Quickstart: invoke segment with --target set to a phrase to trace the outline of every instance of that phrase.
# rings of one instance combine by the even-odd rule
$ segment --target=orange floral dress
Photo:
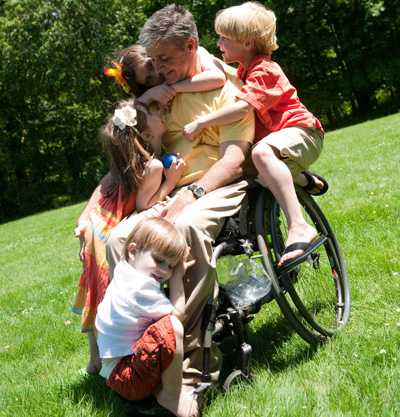
[[[128,198],[125,197],[121,185],[110,195],[102,196],[96,206],[89,212],[89,221],[90,225],[85,229],[84,235],[86,244],[84,251],[83,271],[80,277],[78,289],[76,295],[74,304],[71,310],[75,313],[81,315],[81,331],[85,332],[93,330],[98,305],[102,300],[109,282],[108,264],[106,258],[105,243],[111,231],[123,218],[132,213],[135,208],[135,194],[131,193]]]

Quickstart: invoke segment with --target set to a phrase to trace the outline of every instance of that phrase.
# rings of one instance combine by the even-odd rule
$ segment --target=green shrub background
[[[86,198],[107,168],[97,143],[97,133],[112,105],[122,95],[112,83],[103,76],[102,68],[115,51],[134,42],[147,16],[168,3],[163,1],[131,0],[93,0],[89,2],[74,0],[2,0],[0,7],[0,222],[35,212],[60,206]],[[400,57],[396,50],[399,40],[400,1],[302,0],[294,2],[275,0],[264,4],[274,9],[278,17],[278,39],[280,47],[275,56],[299,91],[300,98],[329,128],[384,113],[396,112],[399,107],[399,89]],[[192,11],[198,24],[202,45],[218,55],[212,20],[219,9],[241,2],[213,0],[199,1],[178,1]]]

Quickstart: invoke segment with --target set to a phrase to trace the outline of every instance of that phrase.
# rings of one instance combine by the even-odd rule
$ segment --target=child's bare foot
[[[96,375],[100,372],[102,364],[101,363],[101,359],[99,358],[95,358],[97,359],[90,359],[86,367],[86,370],[88,374],[92,375]]]
[[[281,266],[290,261],[302,255],[309,244],[317,237],[318,233],[313,227],[306,223],[293,227],[288,231],[288,238],[286,242],[286,248],[277,266]]]
[[[156,396],[158,403],[163,407],[170,411],[178,417],[199,417],[199,408],[197,400],[197,396],[194,392],[193,387],[185,385],[183,385],[181,390],[178,395],[171,395],[171,393],[166,394],[163,390],[159,391]]]

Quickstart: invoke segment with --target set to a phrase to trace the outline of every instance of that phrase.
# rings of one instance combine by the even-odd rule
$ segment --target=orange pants
[[[164,370],[168,368],[173,359],[176,349],[176,341],[174,331],[169,314],[150,326],[136,343],[133,350],[134,354],[122,358],[112,372],[106,384],[124,398],[128,400],[141,400],[149,396],[161,382],[161,375]]]

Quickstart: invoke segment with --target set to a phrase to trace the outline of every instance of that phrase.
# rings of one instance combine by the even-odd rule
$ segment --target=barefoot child
[[[161,137],[165,130],[158,113],[150,113],[142,106],[136,110],[133,106],[135,101],[131,100],[120,104],[102,132],[101,138],[105,147],[108,151],[110,162],[110,172],[97,187],[80,217],[75,232],[81,243],[80,256],[83,266],[73,311],[81,315],[81,327],[83,332],[87,333],[90,356],[86,372],[93,374],[98,373],[101,365],[93,330],[97,306],[102,299],[109,282],[108,267],[105,254],[105,242],[110,232],[121,220],[135,209],[143,210],[162,200],[174,189],[184,170],[185,164],[179,157],[168,170],[164,170],[161,161],[155,157],[160,153]]]
[[[195,262],[187,260],[189,250],[184,237],[172,224],[160,217],[152,217],[137,225],[128,237],[124,249],[123,259],[116,265],[114,276],[98,309],[96,320],[97,338],[102,364],[100,375],[105,378],[109,387],[128,400],[141,400],[154,393],[159,403],[179,417],[191,417],[197,415],[197,410],[192,410],[196,403],[182,391],[183,327],[180,320],[184,312],[185,299],[182,278],[187,268]],[[170,299],[166,297],[161,287],[167,281],[169,285]]]
[[[273,11],[266,9],[261,3],[248,2],[241,5],[230,7],[221,11],[217,16],[215,22],[215,29],[219,36],[218,44],[226,63],[240,63],[236,74],[245,83],[237,97],[238,101],[233,105],[204,116],[185,126],[184,130],[186,138],[192,141],[205,127],[230,123],[242,117],[250,108],[254,108],[256,116],[255,146],[252,151],[252,159],[262,183],[269,188],[284,211],[288,222],[288,236],[284,253],[279,263],[281,265],[301,255],[317,235],[316,230],[305,222],[294,188],[293,180],[314,195],[321,195],[327,191],[328,185],[323,178],[306,171],[307,167],[317,159],[322,149],[324,133],[320,121],[313,116],[299,100],[296,90],[290,83],[280,66],[270,59],[272,52],[278,48],[276,40],[276,18]]]

